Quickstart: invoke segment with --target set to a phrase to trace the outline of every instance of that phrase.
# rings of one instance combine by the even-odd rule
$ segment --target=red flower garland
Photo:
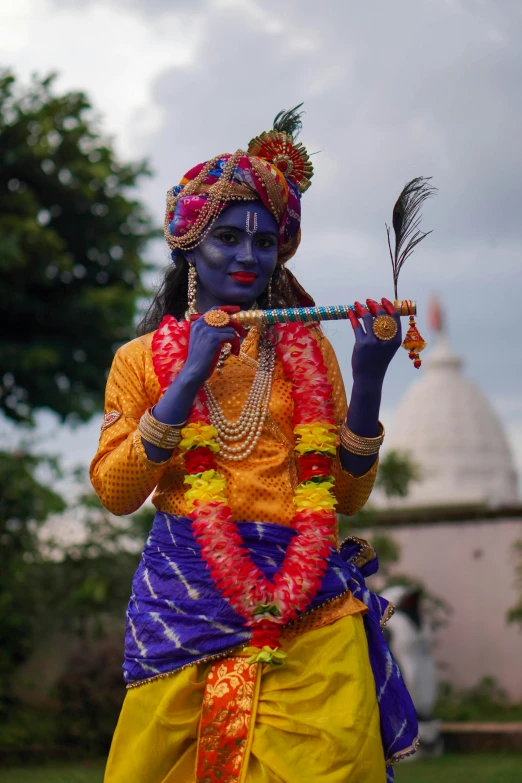
[[[282,627],[305,611],[320,587],[334,539],[336,520],[335,511],[321,508],[304,508],[295,514],[291,525],[297,533],[289,543],[282,565],[271,581],[255,566],[232,517],[232,510],[222,502],[203,502],[196,500],[191,515],[193,530],[216,587],[253,630],[252,645],[256,647],[278,647]],[[336,427],[333,410],[332,391],[322,353],[309,330],[300,323],[273,327],[276,338],[276,349],[286,376],[291,381],[294,405],[293,426],[306,425],[321,426],[326,431],[334,431]],[[187,322],[178,323],[172,316],[165,316],[152,341],[154,369],[164,392],[183,365],[187,355],[190,327]],[[331,479],[331,456],[314,452],[299,455],[300,487],[306,482]],[[208,446],[199,446],[185,452],[185,464],[189,474],[200,474],[208,470],[216,470],[215,458]],[[210,423],[204,392],[200,389],[190,415],[189,422]]]

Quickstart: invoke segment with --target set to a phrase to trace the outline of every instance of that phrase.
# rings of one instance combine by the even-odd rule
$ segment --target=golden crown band
[[[356,312],[355,305],[335,305],[331,306],[307,307],[267,310],[243,310],[230,316],[230,320],[246,325],[272,325],[282,323],[301,322],[306,323],[317,322],[325,320],[341,320],[348,319],[350,310]],[[402,316],[412,316],[417,314],[416,300],[395,300],[394,305],[398,313]]]

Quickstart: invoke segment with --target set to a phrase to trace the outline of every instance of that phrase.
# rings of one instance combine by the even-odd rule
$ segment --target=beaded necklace
[[[247,458],[253,451],[260,437],[267,416],[275,363],[275,351],[268,341],[262,337],[259,354],[258,368],[246,402],[238,419],[234,422],[229,422],[214,395],[208,382],[205,383],[206,400],[209,412],[210,421],[217,431],[217,441],[220,447],[220,454],[223,459],[238,461]],[[240,445],[233,446],[229,444],[241,441]]]
[[[282,627],[305,611],[319,589],[335,539],[336,520],[331,463],[338,445],[338,431],[333,412],[332,391],[322,353],[308,328],[297,322],[270,328],[270,337],[287,379],[291,382],[294,407],[293,421],[300,476],[293,498],[296,511],[291,524],[296,533],[289,544],[281,567],[271,580],[254,564],[240,534],[227,501],[225,480],[218,471],[215,455],[223,449],[223,441],[219,443],[217,430],[211,423],[205,388],[199,391],[182,434],[180,445],[187,473],[185,481],[189,488],[185,493],[195,536],[216,587],[252,630],[251,647],[247,648],[251,661],[282,663],[285,655],[279,651]],[[185,362],[188,351],[190,325],[187,321],[178,322],[173,316],[165,316],[152,340],[153,363],[162,391],[166,390]]]

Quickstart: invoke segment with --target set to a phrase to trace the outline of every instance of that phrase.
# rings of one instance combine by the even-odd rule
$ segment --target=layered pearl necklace
[[[253,451],[261,435],[267,417],[275,364],[275,347],[262,335],[260,342],[258,367],[249,393],[245,404],[238,419],[234,422],[229,421],[224,414],[212,391],[208,382],[205,383],[205,389],[210,421],[217,431],[217,440],[219,444],[221,457],[228,460],[239,461],[247,458]],[[240,445],[233,446],[229,443],[238,443],[240,441]]]

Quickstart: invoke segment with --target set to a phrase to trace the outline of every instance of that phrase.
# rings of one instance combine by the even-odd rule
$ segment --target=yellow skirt
[[[264,665],[257,699],[253,709],[251,747],[241,781],[248,783],[385,783],[386,776],[374,680],[370,665],[362,616],[357,614],[344,617],[329,625],[306,632],[283,646],[287,657],[283,667]],[[195,783],[198,727],[206,678],[211,664],[201,664],[128,691],[114,736],[103,783]]]

